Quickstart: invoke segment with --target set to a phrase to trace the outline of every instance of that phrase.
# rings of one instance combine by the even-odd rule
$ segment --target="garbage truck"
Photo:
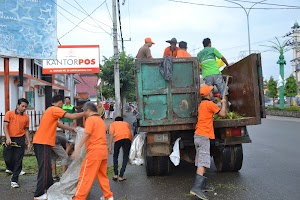
[[[195,159],[195,151],[193,139],[198,112],[198,106],[201,100],[199,92],[200,84],[200,73],[198,59],[194,57],[190,58],[173,58],[172,79],[168,81],[164,79],[160,72],[160,65],[164,59],[137,59],[135,63],[135,77],[139,118],[138,128],[139,132],[146,132],[144,147],[144,157],[147,176],[169,175],[171,165],[169,156],[172,152],[172,148],[177,138],[181,138],[179,144],[181,160],[193,163]],[[243,144],[247,143],[251,143],[250,134],[247,129],[247,125],[256,125],[261,124],[261,119],[266,117],[265,110],[261,58],[260,54],[251,54],[222,71],[222,74],[227,75],[231,77],[228,84],[229,90],[229,94],[228,99],[230,103],[230,110],[235,112],[244,117],[237,119],[219,119],[214,121],[215,140],[211,140],[211,154],[217,171],[222,172],[234,172],[238,171],[242,168],[243,160]]]

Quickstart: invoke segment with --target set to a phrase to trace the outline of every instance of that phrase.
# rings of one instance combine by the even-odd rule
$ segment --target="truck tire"
[[[213,158],[214,158],[214,162],[217,170],[219,172],[235,172],[239,171],[242,167],[243,159],[243,152],[242,145],[240,144],[236,145],[225,146],[223,149],[218,149],[216,153]]]
[[[232,171],[235,172],[239,171],[242,167],[243,161],[243,149],[241,144],[239,144],[234,146],[234,160],[232,164]]]
[[[169,157],[167,156],[148,156],[147,153],[147,146],[146,141],[148,140],[145,140],[145,143],[144,148],[145,146],[144,152],[145,164],[146,172],[147,176],[160,176],[169,175],[170,171],[170,164]]]
[[[218,149],[213,157],[217,172],[223,172],[230,171],[230,148],[227,146],[226,146],[222,149]]]

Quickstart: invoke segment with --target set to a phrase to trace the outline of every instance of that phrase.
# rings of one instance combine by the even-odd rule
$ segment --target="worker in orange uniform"
[[[35,155],[37,159],[38,165],[37,187],[34,196],[34,200],[42,199],[47,200],[47,190],[53,183],[51,164],[51,153],[52,149],[55,145],[56,137],[56,127],[73,131],[76,129],[73,127],[69,127],[63,124],[58,123],[58,119],[65,118],[74,120],[83,117],[85,113],[68,113],[62,109],[64,97],[60,95],[55,95],[52,99],[53,106],[47,108],[42,117],[40,123],[40,125],[35,134],[33,138],[33,143]]]
[[[180,48],[177,52],[177,58],[182,58],[191,57],[191,56],[187,51],[187,43],[185,41],[181,41],[180,43],[179,41],[179,48]]]
[[[191,190],[190,189],[190,194],[194,195],[203,200],[208,200],[204,192],[209,191],[213,191],[213,188],[209,187],[206,183],[206,176],[204,178],[205,168],[210,168],[210,163],[211,159],[210,152],[210,139],[215,139],[214,129],[213,124],[213,117],[215,113],[217,115],[223,118],[226,114],[226,100],[224,99],[221,100],[222,105],[221,109],[212,101],[213,95],[212,89],[213,91],[214,86],[209,86],[205,84],[200,88],[201,102],[198,107],[198,119],[194,136],[194,142],[196,151],[195,162],[195,166],[197,167],[195,181],[193,186]]]
[[[75,195],[72,200],[84,200],[86,199],[94,181],[96,177],[104,195],[99,200],[113,200],[113,194],[110,189],[109,181],[107,176],[108,152],[106,136],[106,125],[97,112],[97,107],[91,102],[86,102],[83,107],[86,119],[84,133],[81,138],[79,143],[76,147],[71,157],[73,159],[79,154],[82,147],[85,143],[86,149],[86,155],[82,163],[79,179],[76,189]]]
[[[126,169],[127,163],[129,158],[130,146],[131,148],[132,135],[129,123],[125,122],[122,117],[119,116],[115,118],[115,122],[113,122],[110,126],[109,133],[110,131],[110,136],[109,151],[111,152],[112,148],[112,144],[114,140],[114,152],[113,156],[114,172],[113,180],[116,180],[123,181],[127,179],[124,177],[124,173]],[[119,153],[121,146],[123,150],[123,161],[121,171],[120,169],[120,174],[118,174],[118,159]]]
[[[168,40],[165,42],[170,43],[170,46],[165,49],[163,56],[164,57],[171,56],[169,57],[176,58],[177,56],[177,51],[180,49],[176,46],[177,44],[177,39],[175,38],[170,39],[172,40]]]

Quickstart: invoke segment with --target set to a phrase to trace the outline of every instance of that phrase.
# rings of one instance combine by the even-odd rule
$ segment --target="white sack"
[[[180,162],[180,153],[179,146],[179,142],[181,138],[177,138],[173,147],[173,151],[169,157],[170,157],[170,159],[175,166],[178,166]]]
[[[129,158],[131,164],[136,165],[140,165],[144,164],[144,160],[142,155],[143,151],[144,142],[146,135],[146,133],[139,133],[133,140],[130,151]]]

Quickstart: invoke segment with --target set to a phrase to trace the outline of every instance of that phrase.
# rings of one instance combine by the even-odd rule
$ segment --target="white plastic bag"
[[[72,162],[66,171],[61,178],[60,180],[61,181],[54,184],[49,188],[47,192],[48,196],[48,200],[72,200],[73,195],[74,196],[80,172],[82,162],[85,156],[85,145],[83,145],[79,154]],[[75,142],[75,148],[77,144],[78,145],[81,138],[84,132],[84,128],[78,127],[76,129],[77,132]]]
[[[144,142],[146,134],[147,133],[139,133],[133,140],[130,151],[129,157],[130,163],[136,165],[140,165],[144,164],[144,160],[142,155],[143,151]]]
[[[173,147],[173,151],[169,157],[170,157],[170,159],[175,166],[178,166],[180,162],[180,153],[179,146],[179,142],[181,138],[177,138]]]

